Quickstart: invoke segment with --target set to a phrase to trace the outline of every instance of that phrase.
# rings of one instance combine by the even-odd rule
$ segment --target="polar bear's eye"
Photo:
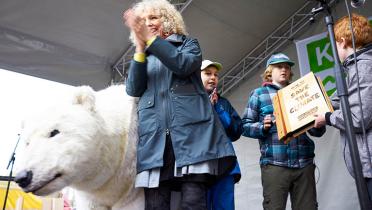
[[[59,130],[58,130],[55,129],[51,132],[49,137],[53,137],[60,133]]]

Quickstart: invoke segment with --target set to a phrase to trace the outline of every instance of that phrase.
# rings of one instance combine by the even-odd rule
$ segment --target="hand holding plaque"
[[[277,95],[273,97],[274,114],[276,119],[276,123],[278,134],[278,138],[287,142],[305,132],[314,126],[314,114],[329,112],[333,112],[333,108],[321,82],[311,71],[310,73],[304,76],[282,89],[278,91]]]

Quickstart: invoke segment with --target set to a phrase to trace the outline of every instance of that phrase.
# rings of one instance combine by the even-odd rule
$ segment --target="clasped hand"
[[[141,49],[143,51],[145,47],[147,41],[151,39],[153,35],[151,33],[146,25],[145,20],[139,16],[134,13],[133,9],[127,9],[123,14],[123,21],[124,23],[131,31],[132,32],[136,47],[137,48]]]

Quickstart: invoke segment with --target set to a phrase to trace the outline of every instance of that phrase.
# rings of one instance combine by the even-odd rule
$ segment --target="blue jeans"
[[[208,190],[207,200],[207,204],[208,210],[233,210],[235,209],[234,202],[234,179],[233,175],[230,175],[226,176],[221,179]]]

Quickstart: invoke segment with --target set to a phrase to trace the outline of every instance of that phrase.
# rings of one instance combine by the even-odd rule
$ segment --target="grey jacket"
[[[361,102],[362,100],[363,119],[359,105],[359,101],[357,87],[357,78],[354,59],[353,55],[349,56],[343,63],[346,75],[347,75],[346,80],[349,97],[348,98],[350,105],[350,109],[360,157],[363,170],[364,177],[372,178],[372,167],[370,164],[372,160],[371,158],[372,150],[372,46],[371,44],[357,52],[357,62],[359,75]],[[329,116],[328,122],[333,126],[339,129],[343,145],[346,144],[345,153],[345,159],[347,167],[351,175],[354,176],[350,155],[349,146],[346,141],[346,136],[345,125],[340,105],[339,99],[335,93],[332,99],[332,104],[336,110]],[[366,142],[363,138],[361,123],[362,119],[364,122],[366,131]]]
[[[165,40],[158,37],[146,50],[147,58],[145,64],[133,60],[130,66],[126,86],[127,93],[132,96],[140,97],[138,108],[139,122],[139,139],[137,151],[137,172],[163,166],[163,154],[165,146],[166,134],[171,136],[177,167],[181,167],[213,159],[224,158],[228,163],[225,169],[219,167],[219,173],[225,173],[234,166],[235,154],[232,146],[217,115],[212,106],[202,84],[200,73],[200,69],[202,57],[200,48],[197,40],[174,34]]]

